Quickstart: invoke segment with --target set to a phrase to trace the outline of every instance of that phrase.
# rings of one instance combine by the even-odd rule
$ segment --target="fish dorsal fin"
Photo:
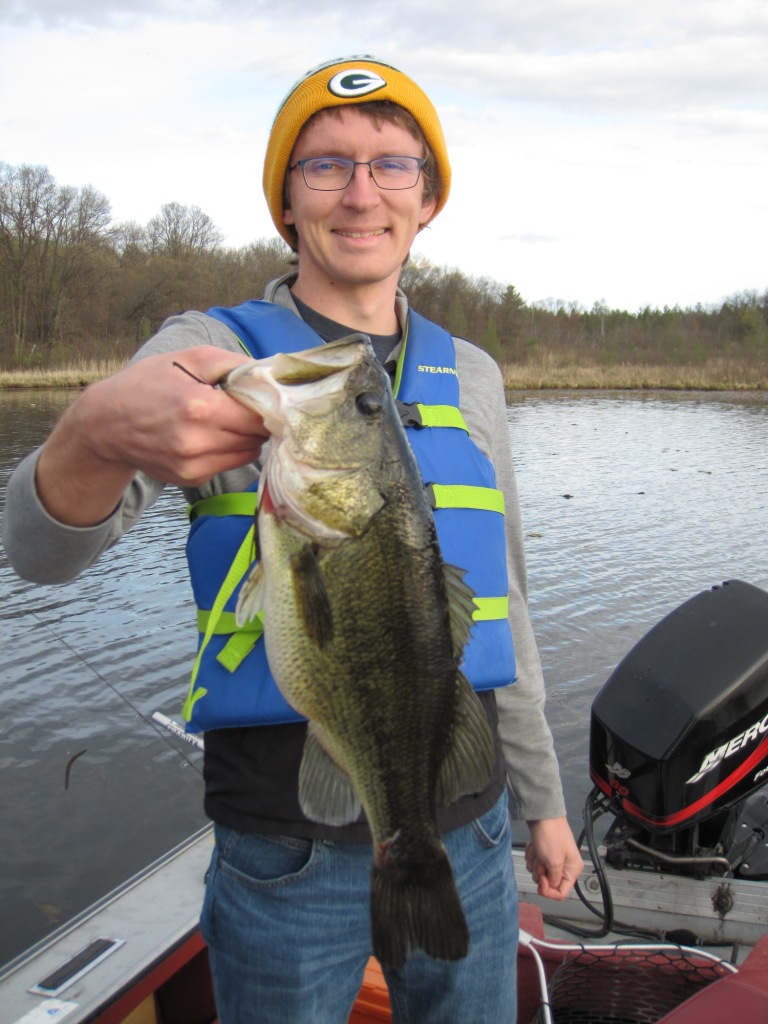
[[[317,547],[307,542],[290,560],[293,586],[298,612],[306,634],[321,649],[332,640],[334,633],[333,611],[317,555]]]
[[[447,563],[443,566],[449,609],[451,634],[455,658],[459,659],[470,636],[475,608],[474,599],[475,593],[464,580],[465,570]]]
[[[447,752],[440,767],[438,796],[443,805],[448,806],[464,795],[481,791],[489,782],[495,761],[495,750],[493,737],[481,702],[464,675],[460,671],[457,678],[458,700]]]
[[[360,814],[362,804],[350,778],[335,762],[327,752],[322,742],[322,728],[312,721],[308,726],[306,739],[299,774],[299,801],[303,813],[313,821],[335,826],[339,826],[356,821]]]

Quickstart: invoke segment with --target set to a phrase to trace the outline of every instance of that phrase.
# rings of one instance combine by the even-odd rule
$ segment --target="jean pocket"
[[[484,848],[493,848],[503,842],[510,829],[510,823],[508,805],[508,799],[506,791],[492,808],[472,823],[473,831]]]
[[[284,885],[306,873],[312,863],[314,846],[313,840],[274,835],[247,834],[216,826],[216,840],[219,851],[219,866],[222,872],[248,886],[258,888]]]

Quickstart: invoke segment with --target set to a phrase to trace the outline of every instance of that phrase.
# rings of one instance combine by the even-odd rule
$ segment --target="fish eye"
[[[382,400],[380,395],[373,392],[363,392],[356,396],[356,406],[359,412],[364,416],[369,417],[378,414],[381,410],[383,405]]]

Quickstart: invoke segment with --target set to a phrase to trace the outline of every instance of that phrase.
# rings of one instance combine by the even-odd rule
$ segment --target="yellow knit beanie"
[[[417,122],[436,161],[439,180],[439,189],[433,217],[444,207],[450,190],[451,172],[443,133],[435,108],[424,92],[405,74],[371,55],[332,60],[312,69],[294,85],[280,106],[272,127],[264,163],[263,187],[272,218],[279,232],[289,244],[293,246],[293,239],[283,220],[283,187],[291,153],[303,126],[312,115],[322,109],[375,100],[390,100],[410,112]]]

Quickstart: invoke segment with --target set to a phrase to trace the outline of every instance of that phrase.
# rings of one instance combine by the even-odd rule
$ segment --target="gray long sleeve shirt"
[[[498,486],[505,494],[510,621],[515,645],[518,675],[516,684],[496,691],[500,735],[511,789],[513,814],[528,821],[557,817],[566,813],[552,737],[544,715],[545,691],[539,657],[527,610],[527,583],[522,529],[502,381],[498,367],[486,353],[462,339],[456,339],[457,370],[460,386],[460,407],[472,439],[494,464]],[[138,473],[112,515],[103,522],[87,528],[69,527],[51,518],[37,496],[34,479],[39,449],[22,460],[8,483],[5,512],[0,528],[7,556],[20,576],[38,583],[64,583],[76,577],[119,540],[163,490],[164,484]],[[221,322],[196,311],[170,318],[156,335],[145,344],[135,358],[210,344],[239,354],[242,350],[235,335]],[[258,466],[249,465],[214,478],[202,488],[183,491],[190,504],[211,494],[244,490],[258,475]],[[286,277],[269,284],[264,298],[295,311]],[[401,324],[408,310],[405,296],[398,292],[397,309]]]

